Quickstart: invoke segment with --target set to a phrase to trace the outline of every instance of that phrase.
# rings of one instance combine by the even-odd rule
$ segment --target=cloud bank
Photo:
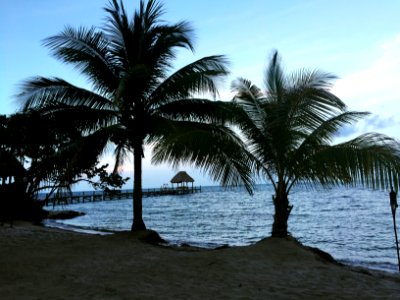
[[[367,131],[377,131],[400,138],[400,45],[400,33],[392,39],[379,46],[379,50],[380,55],[375,61],[371,61],[364,69],[349,74],[343,78],[338,80],[331,91],[338,96],[348,105],[350,110],[365,111],[371,112],[372,116],[360,122],[354,130],[361,133]],[[346,133],[350,133],[349,129]]]

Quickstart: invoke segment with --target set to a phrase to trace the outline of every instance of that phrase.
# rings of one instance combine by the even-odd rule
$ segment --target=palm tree
[[[348,111],[345,104],[330,91],[331,83],[335,76],[319,71],[302,70],[289,75],[283,72],[277,51],[275,52],[265,73],[265,93],[248,80],[241,78],[232,83],[232,87],[236,94],[233,101],[242,111],[237,120],[250,151],[258,162],[260,174],[270,181],[274,189],[273,201],[275,209],[272,236],[281,237],[286,236],[288,219],[293,206],[289,202],[289,193],[297,183],[311,187],[318,183],[323,186],[342,185],[359,185],[371,188],[387,188],[391,183],[397,187],[399,183],[400,161],[399,143],[393,139],[378,133],[368,133],[343,143],[331,144],[339,129],[367,115],[363,112]]]
[[[234,132],[227,127],[226,123],[229,119],[223,103],[205,99],[202,95],[217,96],[217,90],[215,80],[228,74],[227,61],[224,56],[211,56],[202,58],[172,73],[172,63],[179,48],[193,50],[191,35],[193,30],[185,21],[170,25],[161,22],[160,18],[163,13],[162,5],[153,0],[149,0],[146,5],[142,0],[132,18],[128,18],[122,2],[113,1],[105,8],[108,18],[105,26],[99,31],[95,27],[74,29],[68,26],[62,33],[45,39],[45,45],[50,48],[54,56],[64,62],[73,65],[88,78],[92,86],[91,90],[75,86],[59,78],[48,78],[38,77],[24,82],[20,96],[23,100],[24,110],[33,109],[69,125],[80,129],[84,134],[85,141],[81,147],[86,147],[83,155],[91,158],[100,156],[111,141],[115,144],[115,173],[129,153],[133,153],[134,175],[133,218],[132,230],[141,230],[146,229],[142,216],[142,160],[144,156],[144,145],[151,145],[155,147],[156,161],[170,160],[176,163],[187,160],[209,172],[213,179],[220,180],[223,184],[234,183],[243,183],[250,187],[251,179],[247,164],[249,160],[243,160],[239,150],[244,146]],[[237,149],[234,155],[228,156],[223,153],[228,145],[231,149]],[[209,148],[213,140],[219,143]],[[221,159],[226,162],[222,166]]]

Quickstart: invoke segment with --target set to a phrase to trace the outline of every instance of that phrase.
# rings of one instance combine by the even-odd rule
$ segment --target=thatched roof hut
[[[181,183],[194,182],[194,179],[190,176],[184,171],[180,171],[172,178],[170,182],[173,183],[177,183],[177,184]]]
[[[188,183],[191,182],[192,184],[192,191],[193,189],[193,185],[194,179],[190,176],[185,171],[181,171],[179,172],[169,181],[173,184],[177,184],[177,188],[181,190],[188,190]]]

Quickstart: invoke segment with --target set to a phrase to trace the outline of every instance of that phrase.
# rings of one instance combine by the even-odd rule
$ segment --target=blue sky
[[[230,100],[230,82],[237,77],[245,77],[262,87],[263,72],[273,49],[278,49],[288,72],[301,68],[320,69],[339,75],[333,90],[352,110],[369,111],[373,114],[367,119],[341,133],[349,137],[368,131],[378,131],[400,139],[400,24],[399,20],[400,0],[375,1],[347,0],[297,0],[248,0],[244,1],[228,0],[201,0],[195,1],[172,0],[164,1],[166,13],[163,18],[169,22],[189,20],[195,29],[196,53],[180,51],[175,64],[177,68],[206,55],[225,54],[231,62],[231,74],[220,86],[220,98]],[[86,82],[72,67],[62,64],[49,55],[49,51],[40,44],[44,38],[59,33],[65,25],[80,26],[102,26],[105,16],[103,7],[107,4],[106,0],[15,0],[3,1],[0,16],[0,114],[10,114],[19,109],[14,96],[18,91],[18,85],[22,80],[35,75],[61,77],[75,84],[87,87]],[[155,167],[150,165],[149,160],[151,153],[147,150],[144,173],[144,187],[157,187],[169,181],[177,170],[165,165]],[[189,169],[197,183],[203,185],[212,183],[207,176],[202,176],[200,171]],[[130,15],[139,4],[139,0],[124,0],[126,8]],[[131,168],[128,164],[124,170],[131,177]],[[111,157],[105,159],[112,162]]]

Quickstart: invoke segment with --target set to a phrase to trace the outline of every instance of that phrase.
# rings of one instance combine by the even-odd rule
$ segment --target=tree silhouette
[[[209,172],[213,179],[220,180],[223,184],[234,183],[244,183],[247,187],[251,187],[251,179],[242,143],[235,133],[226,126],[229,118],[223,102],[206,100],[205,95],[217,96],[217,89],[215,80],[228,74],[227,61],[224,56],[211,56],[202,58],[172,72],[172,64],[176,55],[176,50],[181,48],[193,50],[192,30],[188,23],[183,21],[170,25],[161,21],[163,6],[156,1],[150,0],[146,4],[141,0],[139,8],[130,19],[127,15],[123,3],[113,0],[105,10],[108,16],[106,24],[100,31],[95,28],[75,28],[67,27],[62,33],[45,39],[45,45],[50,48],[54,56],[64,62],[72,65],[89,79],[92,86],[91,90],[75,86],[59,78],[35,78],[25,82],[20,96],[23,100],[25,109],[34,109],[42,114],[51,115],[80,130],[85,137],[85,142],[79,146],[86,151],[85,156],[92,159],[99,157],[110,142],[114,143],[116,161],[114,172],[123,163],[128,153],[133,153],[134,176],[133,214],[132,230],[146,229],[142,216],[142,162],[145,145],[153,145],[155,150],[155,162],[170,161],[177,163],[184,160],[189,161]],[[226,150],[234,155],[227,155]]]
[[[367,133],[346,142],[331,144],[339,129],[367,115],[367,113],[348,111],[345,104],[337,97],[329,91],[334,76],[324,72],[303,70],[290,74],[285,74],[282,69],[278,53],[275,52],[264,76],[265,91],[263,92],[248,80],[241,78],[235,81],[232,86],[236,94],[234,101],[241,110],[237,120],[250,151],[256,159],[260,173],[273,185],[275,193],[273,197],[275,212],[271,236],[283,237],[287,235],[287,223],[292,208],[288,196],[294,185],[301,184],[311,188],[317,184],[328,186],[341,184],[354,186],[359,185],[371,188],[387,188],[392,184],[399,187],[400,158],[399,143],[395,140],[379,133]]]

